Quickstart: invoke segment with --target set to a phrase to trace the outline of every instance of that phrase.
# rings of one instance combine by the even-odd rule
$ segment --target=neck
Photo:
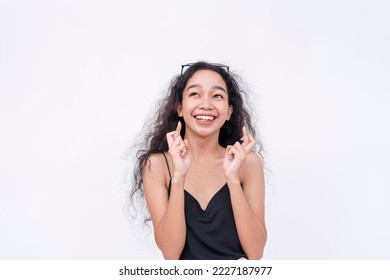
[[[199,161],[203,161],[223,157],[224,155],[224,148],[219,145],[218,138],[218,134],[207,136],[209,137],[204,137],[193,135],[190,133],[186,133],[185,137],[188,141],[189,148],[189,152],[191,156],[191,159],[195,161],[195,162]]]

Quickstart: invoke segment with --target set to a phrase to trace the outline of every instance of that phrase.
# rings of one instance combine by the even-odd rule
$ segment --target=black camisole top
[[[199,203],[190,193],[185,190],[185,199],[184,206],[186,225],[186,239],[184,247],[180,257],[181,260],[234,260],[242,258],[247,258],[241,246],[238,236],[232,208],[229,189],[226,183],[211,199],[207,205],[206,209],[202,209]],[[166,156],[163,154],[166,161],[170,178],[168,189],[168,196],[170,195],[171,187],[171,174]]]

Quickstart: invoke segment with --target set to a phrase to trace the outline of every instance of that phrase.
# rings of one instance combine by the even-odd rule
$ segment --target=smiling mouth
[[[196,119],[202,121],[212,121],[217,117],[211,116],[202,115],[199,115],[195,116]]]

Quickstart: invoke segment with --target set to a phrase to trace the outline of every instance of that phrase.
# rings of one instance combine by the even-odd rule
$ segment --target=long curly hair
[[[196,71],[203,70],[210,70],[214,71],[220,75],[226,84],[227,88],[229,105],[232,105],[233,111],[229,121],[226,121],[220,130],[219,137],[219,144],[224,147],[231,145],[242,138],[242,128],[245,126],[249,134],[253,136],[257,143],[255,149],[257,153],[261,156],[262,144],[258,138],[250,113],[253,109],[248,99],[247,93],[239,86],[239,77],[231,73],[225,65],[210,63],[204,61],[200,61],[189,65],[183,74],[177,75],[171,80],[170,85],[165,95],[156,105],[155,111],[152,117],[144,126],[144,130],[139,136],[140,141],[132,147],[136,149],[135,158],[136,164],[133,173],[132,181],[133,185],[130,194],[131,203],[136,208],[135,203],[139,198],[142,205],[147,213],[147,208],[144,199],[142,172],[143,168],[148,164],[150,155],[156,153],[168,151],[168,145],[166,137],[167,132],[175,130],[179,120],[184,124],[183,118],[178,116],[177,109],[181,104],[183,96],[183,92],[188,81]],[[183,125],[180,136],[184,137],[185,133],[185,125]],[[150,220],[149,216],[144,219],[145,222]]]

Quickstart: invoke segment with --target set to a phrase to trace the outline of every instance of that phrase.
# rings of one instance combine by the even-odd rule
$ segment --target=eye
[[[192,97],[197,97],[200,95],[196,92],[193,92],[189,94],[190,97],[194,96]]]
[[[223,96],[220,94],[215,94],[213,97],[213,98],[218,99],[223,99]]]

